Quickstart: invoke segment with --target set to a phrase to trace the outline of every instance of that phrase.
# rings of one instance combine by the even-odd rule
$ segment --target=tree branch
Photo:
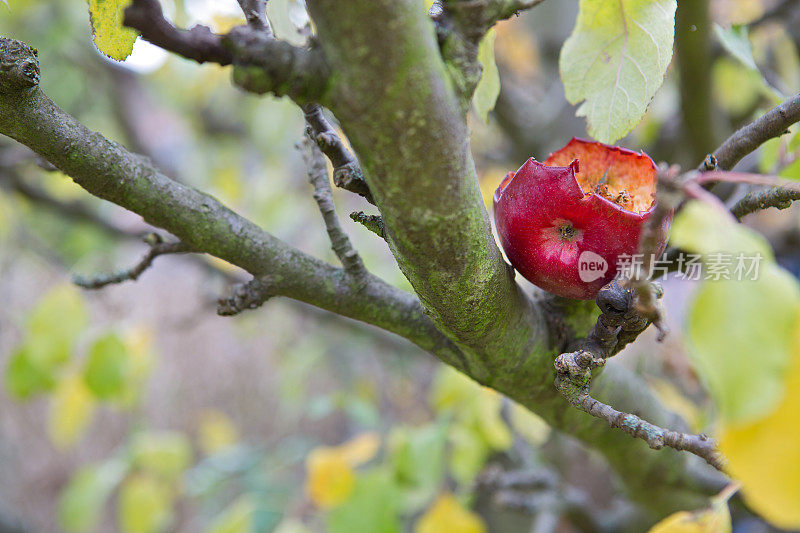
[[[111,284],[118,284],[128,280],[135,281],[145,270],[151,266],[155,258],[161,255],[172,254],[187,253],[193,251],[182,242],[166,242],[157,234],[153,233],[144,240],[151,247],[146,255],[135,265],[129,269],[114,273],[89,277],[85,277],[77,275],[73,277],[73,283],[85,289],[99,289]]]
[[[234,64],[234,81],[245,90],[259,94],[270,92],[278,96],[287,95],[299,102],[322,101],[328,82],[328,71],[324,59],[318,50],[300,48],[274,38],[271,31],[265,31],[269,24],[264,17],[265,28],[260,27],[259,23],[235,27],[225,37],[215,34],[206,26],[196,26],[187,31],[178,29],[165,19],[158,0],[134,0],[125,11],[124,24],[139,31],[144,39],[162,48],[198,62],[214,62],[223,65]]]
[[[631,290],[613,280],[598,293],[597,303],[601,313],[595,326],[587,337],[579,343],[574,351],[559,355],[554,362],[557,370],[556,386],[561,393],[574,407],[606,422],[613,428],[618,428],[630,435],[643,440],[653,449],[660,449],[666,446],[679,450],[688,451],[704,459],[718,470],[722,470],[724,460],[717,448],[715,442],[704,435],[693,435],[664,429],[633,414],[622,412],[592,397],[589,392],[593,371],[605,365],[607,359],[616,353],[623,330],[626,338],[634,338],[649,325],[650,321],[637,311],[636,301],[639,297]]]
[[[224,46],[222,37],[213,33],[207,26],[198,25],[188,30],[182,30],[175,27],[165,18],[159,0],[132,0],[131,4],[125,9],[123,24],[139,31],[143,39],[159,47],[200,63],[213,62],[224,66],[233,63],[233,54]]]
[[[148,223],[165,229],[194,250],[208,253],[245,269],[256,277],[268,276],[274,280],[275,295],[290,297],[345,316],[372,324],[404,337],[447,362],[462,366],[463,353],[451,341],[441,334],[423,313],[418,299],[369,274],[366,286],[360,291],[355,291],[343,270],[304,254],[232,211],[210,196],[169,179],[145,158],[129,152],[119,145],[88,129],[53,103],[38,87],[38,64],[31,48],[18,41],[0,38],[0,64],[7,66],[0,73],[0,132],[26,145],[68,175],[91,194],[126,208],[142,216]]]
[[[360,290],[366,283],[368,273],[358,253],[354,248],[349,238],[342,229],[337,216],[335,210],[325,157],[311,138],[312,132],[307,131],[303,144],[305,161],[308,169],[308,175],[309,181],[314,188],[314,198],[322,215],[333,250],[347,273],[353,280],[356,290]]]
[[[701,172],[713,170],[731,170],[744,157],[755,150],[763,143],[787,132],[788,127],[800,120],[800,94],[797,94],[766,113],[758,119],[736,131],[696,169]]]

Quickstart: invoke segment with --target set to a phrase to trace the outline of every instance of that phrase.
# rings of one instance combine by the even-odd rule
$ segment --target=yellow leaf
[[[306,483],[306,492],[314,504],[322,508],[329,509],[344,503],[353,491],[355,479],[355,472],[338,448],[319,447],[313,450],[306,459],[307,476]]]
[[[380,438],[375,432],[368,432],[362,434],[339,446],[338,450],[346,462],[353,467],[366,463],[376,455],[380,446]]]
[[[414,529],[414,533],[482,533],[486,532],[486,526],[480,516],[463,507],[452,494],[442,493],[416,524]]]
[[[130,0],[89,0],[89,10],[94,42],[100,52],[113,59],[121,61],[128,57],[132,53],[134,43],[138,34],[133,30],[122,25],[124,9],[130,4]]]
[[[156,533],[165,530],[171,521],[172,513],[173,492],[167,484],[154,477],[141,474],[127,479],[120,490],[118,506],[119,529],[125,533]]]
[[[731,519],[727,501],[741,486],[737,483],[731,483],[716,496],[711,499],[711,505],[707,508],[691,512],[687,511],[676,512],[662,520],[650,529],[649,533],[731,533]]]
[[[199,437],[199,444],[201,449],[207,454],[212,454],[236,444],[239,439],[239,432],[231,419],[223,412],[216,410],[206,410],[200,414]]]
[[[59,448],[69,447],[78,441],[93,417],[95,401],[80,374],[74,373],[63,378],[58,384],[50,403],[48,430],[52,441]]]
[[[649,533],[731,533],[731,527],[730,513],[726,505],[714,505],[713,507],[694,512],[682,511],[674,513],[652,527]]]
[[[778,528],[792,529],[800,528],[800,447],[797,442],[797,429],[800,425],[800,342],[798,342],[786,380],[786,394],[775,410],[762,419],[747,424],[726,426],[720,435],[720,449],[728,460],[727,469],[731,476],[741,482],[744,499],[751,508]]]

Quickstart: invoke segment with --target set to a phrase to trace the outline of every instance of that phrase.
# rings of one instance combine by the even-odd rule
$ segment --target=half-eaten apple
[[[494,194],[494,214],[497,230],[504,250],[513,267],[535,285],[561,296],[577,299],[593,299],[601,287],[616,277],[621,256],[633,257],[637,253],[642,229],[655,210],[657,169],[650,157],[645,154],[601,143],[573,138],[565,147],[551,154],[543,164],[531,158],[515,173],[509,172]],[[662,254],[667,239],[671,216],[663,223],[657,254]]]

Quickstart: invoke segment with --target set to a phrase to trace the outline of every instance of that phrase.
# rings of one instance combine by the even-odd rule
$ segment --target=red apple
[[[504,251],[514,268],[535,285],[561,296],[578,299],[593,299],[601,287],[616,277],[620,255],[637,255],[641,229],[654,211],[657,170],[649,156],[619,147],[573,138],[565,147],[551,154],[543,164],[530,158],[516,173],[508,173],[494,194],[494,217]],[[668,236],[669,218],[664,225],[658,255],[663,251]]]

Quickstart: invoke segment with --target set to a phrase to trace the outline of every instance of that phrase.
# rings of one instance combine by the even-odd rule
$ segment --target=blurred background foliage
[[[110,271],[134,263],[144,250],[139,237],[151,230],[136,216],[84,194],[69,178],[50,170],[7,139],[0,139],[0,363],[4,369],[0,408],[0,531],[23,525],[35,531],[156,533],[162,531],[388,532],[413,530],[421,533],[542,530],[596,530],[630,510],[601,459],[566,436],[553,433],[539,418],[434,361],[414,347],[381,331],[282,299],[233,319],[215,316],[213,301],[245,276],[240,270],[212,258],[164,257],[137,282],[84,293],[70,283],[70,275]],[[181,60],[138,40],[131,58],[121,65],[103,58],[93,46],[86,3],[79,0],[10,0],[0,8],[0,34],[25,41],[39,49],[44,89],[53,100],[92,129],[150,157],[172,177],[208,192],[301,250],[335,262],[295,145],[303,132],[302,113],[290,101],[241,93],[230,84],[228,69]],[[572,136],[585,136],[585,125],[566,101],[558,74],[558,50],[574,24],[577,3],[552,1],[519,18],[499,24],[480,52],[488,67],[470,119],[474,153],[487,206],[500,177],[530,156],[542,159]],[[768,16],[779,3],[766,0],[717,0],[711,3],[714,22],[712,82],[714,143],[800,88],[799,22]],[[681,322],[691,284],[667,281],[667,309],[674,334],[657,346],[650,331],[621,357],[645,375],[665,402],[700,430],[714,415],[682,348]],[[677,69],[674,61],[644,120],[620,145],[645,150],[654,158],[690,167],[698,163],[683,131]],[[221,32],[242,21],[236,0],[161,0],[167,14],[181,27],[202,22]],[[784,266],[799,272],[797,213],[762,213],[748,221],[768,236]],[[800,135],[788,135],[767,144],[742,165],[800,180]],[[370,271],[398,286],[410,290],[381,239],[341,217]],[[296,42],[308,16],[299,0],[269,0],[269,15],[278,36]],[[335,189],[340,215],[366,208],[360,198]],[[765,527],[740,507],[733,514],[743,527]]]

